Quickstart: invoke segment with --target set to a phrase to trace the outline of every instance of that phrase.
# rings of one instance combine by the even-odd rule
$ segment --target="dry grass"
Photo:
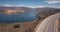
[[[0,32],[32,32],[37,24],[37,22],[25,22],[21,23],[16,23],[4,24],[0,24]],[[14,28],[15,25],[19,24],[20,24],[20,28]]]
[[[60,18],[58,22],[58,26],[59,32],[60,32]]]
[[[33,32],[34,30],[34,29],[38,23],[41,23],[39,22],[43,20],[41,18],[41,20],[29,22],[24,22],[16,23],[4,24],[0,24],[0,32]],[[14,28],[15,24],[16,25],[19,24],[20,26],[20,28]]]
[[[0,27],[0,32],[24,32],[24,31],[29,29],[31,27],[32,23],[14,23],[12,24],[1,24]],[[14,28],[14,25],[18,25],[16,24],[20,24],[20,28]]]

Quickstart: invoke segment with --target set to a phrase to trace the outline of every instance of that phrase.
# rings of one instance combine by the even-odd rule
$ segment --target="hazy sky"
[[[60,0],[0,0],[0,6],[3,6],[1,5],[6,6],[35,6],[33,7],[38,6],[43,6],[41,7],[47,6],[52,7],[56,7],[60,8]]]

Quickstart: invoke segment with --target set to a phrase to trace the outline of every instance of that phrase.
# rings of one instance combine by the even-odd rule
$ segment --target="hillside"
[[[33,12],[31,13],[35,12],[38,13],[34,16],[36,16],[36,19],[34,19],[30,22],[26,21],[28,22],[24,22],[14,23],[0,23],[0,32],[33,32],[35,27],[36,27],[37,24],[47,17],[56,13],[60,13],[60,9],[56,8],[47,8],[49,7],[41,8],[34,8],[22,7],[0,7],[0,15],[1,13],[6,14],[4,13],[8,14],[12,14],[10,13],[15,14],[17,11],[17,13],[22,11],[24,11],[24,13],[28,13]],[[19,14],[20,14],[21,13],[19,13]],[[33,15],[33,14],[32,13],[32,15]],[[30,14],[30,16],[31,16],[31,15]],[[36,20],[36,21],[35,22],[35,20]],[[59,27],[60,29],[60,26]]]

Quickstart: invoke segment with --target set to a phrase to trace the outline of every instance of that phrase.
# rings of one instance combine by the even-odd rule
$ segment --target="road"
[[[58,32],[58,22],[60,17],[60,13],[58,13],[53,15],[52,15],[43,20],[41,24],[38,24],[34,31],[35,32]]]

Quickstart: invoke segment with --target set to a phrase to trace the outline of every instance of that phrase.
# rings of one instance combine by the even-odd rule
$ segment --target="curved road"
[[[46,18],[47,19],[44,19],[42,23],[37,25],[37,28],[33,31],[36,32],[58,32],[58,22],[60,17],[60,13],[56,13],[58,14],[55,14]]]

